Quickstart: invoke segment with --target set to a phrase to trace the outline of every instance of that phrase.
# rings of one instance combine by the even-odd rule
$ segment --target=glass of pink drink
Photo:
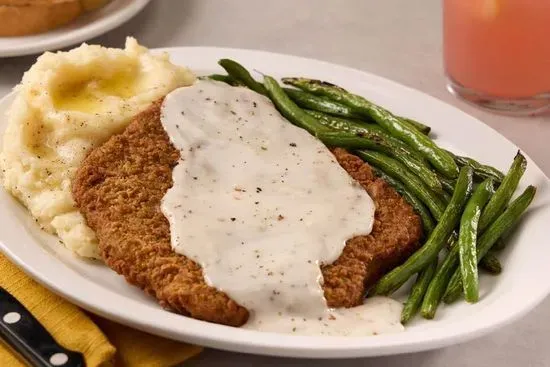
[[[500,112],[518,114],[534,114],[550,108],[550,0],[443,0],[444,16],[444,49],[445,69],[448,79],[448,89],[454,94],[483,107]]]

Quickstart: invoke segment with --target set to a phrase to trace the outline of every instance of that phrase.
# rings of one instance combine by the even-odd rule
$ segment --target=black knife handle
[[[59,345],[47,331],[18,300],[0,286],[0,337],[23,357],[31,366],[44,367],[84,367],[85,363],[82,354],[68,350]]]

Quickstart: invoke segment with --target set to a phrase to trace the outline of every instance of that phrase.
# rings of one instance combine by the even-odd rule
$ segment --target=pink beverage
[[[444,49],[445,67],[449,82],[449,89],[454,93],[470,101],[499,111],[533,113],[549,107],[550,103],[550,0],[444,0]]]

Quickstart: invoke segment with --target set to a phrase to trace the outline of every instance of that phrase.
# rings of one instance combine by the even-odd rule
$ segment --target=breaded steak
[[[169,223],[160,210],[161,199],[172,184],[172,169],[178,161],[179,153],[172,145],[160,122],[161,100],[137,116],[122,134],[114,136],[102,146],[93,150],[80,167],[73,183],[73,195],[78,207],[99,239],[100,253],[106,264],[134,284],[159,300],[161,306],[198,319],[239,327],[248,320],[248,311],[229,298],[226,294],[206,284],[200,266],[184,256],[171,250]],[[382,180],[375,178],[369,166],[353,155],[337,148],[334,153],[341,166],[366,189],[376,204],[375,221],[371,235],[355,237],[347,241],[344,251],[336,262],[322,267],[325,294],[329,307],[351,307],[361,304],[367,288],[392,267],[400,264],[417,249],[422,230],[420,219],[400,196]]]

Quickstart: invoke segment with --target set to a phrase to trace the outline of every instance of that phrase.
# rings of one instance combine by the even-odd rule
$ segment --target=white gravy
[[[178,89],[166,96],[162,109],[162,123],[175,147],[181,152],[181,159],[173,171],[173,186],[163,198],[162,210],[170,222],[171,238],[173,249],[201,264],[206,282],[220,290],[251,312],[246,328],[303,335],[366,335],[403,330],[399,320],[401,304],[391,299],[380,297],[370,299],[362,306],[351,309],[334,310],[327,307],[322,288],[322,275],[319,265],[334,262],[343,250],[346,240],[354,236],[371,233],[375,207],[370,197],[341,167],[327,148],[304,130],[294,126],[282,117],[267,98],[244,88],[231,87],[219,82],[201,81],[192,86]]]

